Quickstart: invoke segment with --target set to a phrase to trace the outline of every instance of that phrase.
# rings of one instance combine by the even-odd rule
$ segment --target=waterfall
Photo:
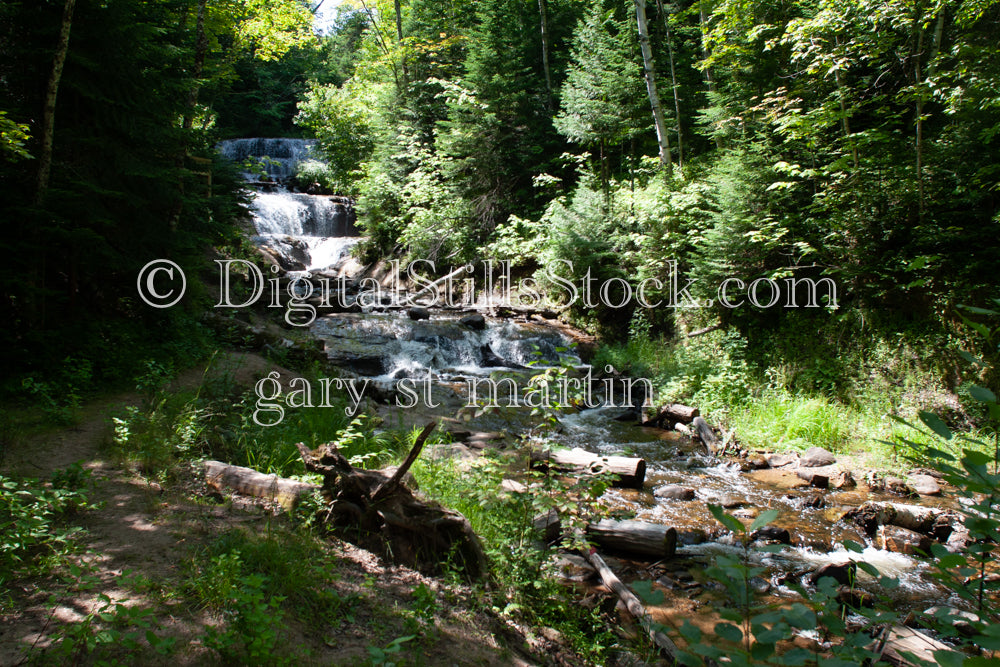
[[[302,160],[311,159],[316,140],[281,138],[244,138],[221,141],[216,148],[222,157],[238,163],[253,161],[266,173],[266,179],[277,183],[276,191],[254,192],[252,204],[253,222],[258,235],[254,239],[258,247],[275,257],[285,270],[318,270],[332,266],[344,260],[359,240],[352,203],[348,198],[292,192],[286,189]],[[262,184],[262,173],[255,171],[245,171],[242,176],[252,185]]]
[[[222,156],[234,162],[242,162],[252,158],[271,180],[280,181],[293,177],[298,164],[309,157],[312,149],[316,144],[315,140],[281,138],[245,138],[221,141],[217,148]],[[261,181],[260,174],[252,172],[243,172],[244,178],[249,181]]]

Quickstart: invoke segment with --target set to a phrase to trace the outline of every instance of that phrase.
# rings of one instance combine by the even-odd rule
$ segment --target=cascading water
[[[270,253],[287,270],[321,270],[336,264],[345,258],[359,240],[354,223],[355,217],[351,201],[342,197],[291,192],[287,187],[301,161],[312,158],[315,140],[277,138],[246,138],[221,141],[217,150],[224,157],[238,163],[252,162],[255,166],[255,171],[245,171],[242,176],[253,185],[267,184],[275,191],[253,193],[253,221],[258,235],[253,241]]]

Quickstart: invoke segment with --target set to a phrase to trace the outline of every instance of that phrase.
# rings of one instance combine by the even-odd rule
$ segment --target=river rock
[[[887,477],[884,481],[884,485],[885,491],[899,495],[906,496],[912,496],[917,494],[912,487],[904,480],[896,477]]]
[[[794,465],[798,462],[798,456],[794,453],[788,453],[784,454],[771,454],[764,456],[770,468],[779,468]]]
[[[831,487],[838,490],[854,489],[857,485],[854,476],[850,471],[841,471],[834,476],[831,481]]]
[[[918,494],[922,496],[940,496],[942,492],[941,488],[936,479],[930,475],[920,474],[916,474],[908,477],[907,482],[910,487]]]
[[[758,454],[750,456],[747,460],[750,470],[757,470],[766,469],[770,467],[769,463],[765,457]]]
[[[836,459],[833,454],[823,448],[815,447],[811,447],[804,452],[799,459],[799,467],[820,467],[832,465],[836,463]]]
[[[891,525],[883,525],[878,528],[879,541],[882,548],[887,551],[912,555],[925,555],[929,553],[931,544],[930,538],[914,531]]]
[[[772,525],[766,526],[755,532],[751,535],[752,539],[779,543],[784,544],[791,544],[791,538],[790,533],[787,529]]]
[[[851,584],[856,577],[857,567],[855,563],[849,561],[847,562],[826,564],[812,573],[809,577],[809,582],[815,585],[818,581],[824,577],[829,577],[835,580],[838,584],[846,586]]]
[[[460,323],[465,326],[475,330],[484,330],[486,327],[486,321],[484,316],[478,313],[474,313],[463,317],[460,319]]]
[[[415,306],[407,309],[407,314],[410,319],[415,321],[422,320],[430,320],[430,313],[428,309],[420,306]]]
[[[808,482],[810,486],[821,489],[825,489],[829,487],[829,477],[825,475],[819,474],[810,470],[798,470],[796,473],[798,477]]]
[[[807,487],[809,486],[809,482],[800,478],[796,473],[790,470],[774,469],[767,469],[753,471],[748,474],[750,478],[758,482],[786,490]]]
[[[696,495],[694,490],[678,485],[671,484],[657,489],[653,492],[655,497],[672,500],[685,501],[694,500]]]

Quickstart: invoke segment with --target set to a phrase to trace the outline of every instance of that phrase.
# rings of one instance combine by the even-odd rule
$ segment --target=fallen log
[[[592,550],[585,554],[588,561],[598,572],[605,586],[617,595],[627,609],[637,620],[653,641],[667,656],[674,663],[678,662],[679,651],[676,645],[663,633],[656,629],[652,619],[636,595],[616,576],[596,550]]]
[[[955,652],[953,648],[922,633],[904,626],[895,626],[886,629],[880,641],[882,648],[876,650],[884,660],[898,667],[913,667],[924,664],[942,664],[933,654],[938,651]]]
[[[702,417],[699,416],[694,418],[691,424],[697,436],[708,449],[709,454],[714,455],[718,450],[718,441],[711,427]]]
[[[645,480],[646,464],[645,459],[619,456],[603,456],[578,448],[569,450],[537,451],[532,453],[532,467],[541,470],[553,469],[559,471],[581,474],[595,474],[607,473],[613,476],[613,486],[632,488],[641,488]]]
[[[402,482],[409,468],[418,457],[426,440],[437,424],[431,422],[422,431],[403,464],[396,469],[371,471],[354,468],[332,445],[326,445],[313,452],[300,442],[297,446],[308,470],[322,475],[324,480],[321,490],[326,506],[319,514],[324,525],[344,538],[365,548],[383,553],[385,557],[430,573],[438,573],[448,566],[456,568],[470,578],[479,578],[486,572],[486,558],[481,542],[466,518],[460,513],[417,498]],[[452,558],[450,563],[443,562],[446,557]]]
[[[662,422],[665,420],[687,424],[691,423],[696,417],[700,416],[700,410],[695,407],[686,406],[681,404],[671,403],[660,407],[656,415],[652,421],[657,422]]]
[[[672,557],[676,551],[677,539],[677,531],[672,527],[633,520],[619,521],[606,519],[587,525],[586,534],[588,539],[611,551],[654,558],[658,560]]]
[[[271,475],[267,475],[249,468],[229,465],[216,461],[206,461],[204,465],[206,482],[211,488],[220,493],[227,489],[244,495],[260,498],[275,502],[288,511],[292,510],[302,498],[319,489],[319,486]]]
[[[936,508],[897,503],[869,501],[849,511],[844,518],[852,521],[866,532],[870,536],[874,536],[879,526],[888,525],[900,527],[926,535],[931,535],[945,541],[951,531],[948,519],[953,518],[951,525],[962,525],[962,520],[959,515]]]

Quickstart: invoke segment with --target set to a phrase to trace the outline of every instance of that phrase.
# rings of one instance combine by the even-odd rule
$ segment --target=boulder
[[[682,501],[687,501],[694,500],[696,495],[694,490],[678,485],[671,484],[657,489],[653,492],[655,497],[664,499]]]
[[[798,456],[794,453],[788,453],[786,454],[769,454],[764,457],[770,468],[780,468],[795,465],[798,461]]]
[[[799,467],[820,467],[836,464],[836,459],[833,454],[823,448],[815,447],[811,447],[804,452],[799,459]]]
[[[841,471],[833,477],[830,483],[831,487],[838,490],[854,489],[857,485],[853,475],[850,471]]]
[[[800,478],[795,472],[788,470],[782,470],[767,469],[748,472],[748,476],[755,481],[786,490],[807,487],[809,486],[809,482]]]
[[[839,584],[845,586],[849,586],[856,577],[857,567],[855,563],[849,561],[847,562],[826,564],[812,573],[809,577],[809,582],[814,585],[821,579],[825,577],[829,577],[835,580]]]
[[[478,313],[474,313],[461,318],[460,323],[468,328],[476,330],[484,330],[486,327],[486,321],[484,316]]]
[[[407,312],[408,317],[412,320],[430,320],[430,313],[428,309],[423,307],[416,306],[408,309]]]
[[[825,489],[829,487],[829,476],[819,474],[808,470],[798,470],[796,473],[798,477],[808,482],[810,486],[821,489]]]
[[[896,526],[886,525],[878,527],[879,542],[882,548],[887,551],[912,555],[925,555],[930,553],[931,538],[917,532]]]
[[[941,496],[942,490],[937,480],[933,476],[922,474],[917,474],[909,476],[906,483],[918,494],[922,496]]]
[[[755,532],[751,535],[751,539],[786,544],[791,544],[791,538],[790,533],[787,529],[772,525],[766,526]]]

